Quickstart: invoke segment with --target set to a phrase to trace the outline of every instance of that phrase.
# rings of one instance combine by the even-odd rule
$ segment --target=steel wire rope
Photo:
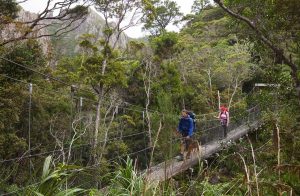
[[[126,154],[122,156],[115,157],[111,159],[108,160],[109,162],[118,158],[120,158],[126,156],[126,155],[129,156],[133,154],[142,152],[148,149],[153,148],[153,146],[151,147],[145,148],[143,149],[132,153]],[[100,164],[94,164],[94,165],[86,167],[86,168],[98,166]]]
[[[19,82],[25,84],[29,84],[29,82],[27,82],[14,78],[4,74],[0,74],[1,77],[3,77]]]
[[[37,86],[38,88],[42,88],[36,84],[31,83],[22,81],[9,76],[0,74],[1,75],[10,79],[23,83],[28,85],[31,84],[34,86]],[[78,98],[78,101],[79,99],[81,104],[82,102],[81,100],[83,99],[93,101],[94,103],[98,103],[97,101],[87,98],[83,97],[73,96],[73,98]],[[123,107],[121,106],[117,106],[120,108],[126,108],[128,110],[134,111],[137,112],[141,112],[144,110],[139,110],[127,108],[124,105]],[[56,92],[54,93],[58,93],[60,94],[61,92],[54,89],[52,89],[50,90]]]
[[[7,61],[21,67],[25,69],[27,69],[38,74],[43,76],[49,79],[53,80],[66,86],[72,87],[76,89],[90,93],[91,93],[98,96],[98,94],[90,89],[90,90],[83,89],[79,87],[78,88],[78,84],[70,84],[56,77],[54,77],[50,75],[45,74],[41,72],[29,67],[13,61],[4,57],[1,57],[0,55],[0,59]],[[129,105],[136,106],[138,106],[133,104],[132,104],[128,102],[123,102]],[[155,110],[149,110],[148,108],[149,111],[161,113],[159,111]],[[105,96],[107,98],[111,98],[106,96]],[[82,85],[81,83],[80,85]],[[144,107],[143,109],[145,109]]]
[[[137,151],[120,156],[118,156],[114,158],[113,158],[106,161],[110,162],[118,158],[120,158],[126,156],[126,155],[129,156],[133,154],[136,154],[147,150],[153,147],[148,147]],[[6,193],[2,195],[9,195],[17,192],[24,189],[28,188],[28,187],[37,185],[41,182],[36,183],[25,187],[23,187],[21,188],[12,192]],[[100,165],[100,163],[96,163],[98,164],[94,164],[90,166],[83,167],[79,169],[70,170],[73,171],[80,171],[95,167],[96,166]],[[221,161],[224,160],[229,157],[236,154],[235,152],[233,153],[232,153],[224,157],[222,157]],[[266,143],[254,150],[255,151],[263,147],[268,143],[269,143],[270,140],[269,139]],[[214,162],[218,159],[216,159],[212,162]],[[210,168],[212,165],[213,164],[210,164]],[[87,183],[89,183],[88,181]]]
[[[0,163],[3,163],[13,161],[18,161],[26,158],[30,158],[34,157],[39,156],[50,154],[56,152],[62,152],[62,148],[57,150],[55,150],[44,152],[38,153],[30,155],[17,157],[9,159],[0,160]],[[110,141],[114,141],[119,140],[124,138],[128,138],[139,135],[144,134],[142,133],[147,133],[147,131],[144,131],[140,132],[128,135],[122,136],[120,136],[106,140],[102,140],[97,143],[98,144],[102,143],[106,141],[106,142]],[[88,143],[87,144],[75,145],[71,147],[73,148],[79,148],[79,147],[91,145],[92,144]],[[68,147],[64,147],[63,150],[68,149],[70,148]]]
[[[10,159],[4,160],[0,160],[0,163],[11,161],[19,160],[30,157],[35,157],[41,155],[43,155],[55,152],[60,152],[63,150],[59,149],[61,150],[56,150],[40,153],[35,154],[31,155],[18,157]],[[106,142],[111,141],[120,140],[118,139],[126,138],[138,135],[145,133],[147,133],[147,131],[141,131],[143,132],[135,133],[128,135],[117,137],[106,140],[107,141]],[[203,133],[207,132],[207,131],[215,128],[220,127],[220,126],[221,125],[217,126],[205,129],[206,130],[202,130]],[[90,145],[92,144],[84,144],[80,145],[76,145],[71,148],[76,148],[84,146]],[[101,140],[103,141],[99,141],[98,144],[104,142],[106,141],[105,140]],[[65,147],[64,149],[69,149],[69,147]],[[255,105],[255,107],[248,109],[250,110],[256,107]],[[175,140],[175,141],[180,139],[181,138]]]
[[[107,160],[109,162],[118,158],[120,158],[126,156],[130,156],[134,154],[136,154],[147,150],[154,147],[148,147],[131,153],[126,153],[128,154],[118,156],[111,159]],[[94,167],[100,165],[100,163],[96,164],[89,166],[81,168],[80,170]],[[13,192],[8,193],[5,195],[8,195],[16,192],[23,189],[27,188],[28,186],[27,187],[24,187]],[[29,185],[29,186],[33,186],[34,185]],[[38,184],[37,182],[36,184]]]
[[[153,147],[148,147],[143,149],[130,153],[120,156],[115,157],[111,159],[107,160],[109,162],[121,157],[128,156],[142,152],[147,150]],[[101,164],[99,163],[95,164],[94,164],[90,166],[88,166],[78,169],[72,170],[75,171],[80,171],[86,169],[92,168]],[[32,186],[34,186],[40,183],[35,183],[35,184],[24,187],[21,188],[13,192],[7,193],[2,195],[9,195],[13,193],[17,193],[16,192],[29,187]],[[235,153],[236,152],[232,153],[224,157],[223,156],[221,161],[224,160],[230,156],[237,154]],[[263,147],[268,143],[271,141],[269,139],[266,143],[254,150],[255,151]],[[215,159],[213,162],[214,162],[217,160]],[[211,166],[213,165],[211,164],[210,164]]]
[[[221,125],[218,125],[214,127],[207,128],[196,133],[195,135],[198,136],[201,134],[208,132],[209,130],[221,127]],[[246,111],[250,111],[258,107],[257,105],[251,108],[246,110]],[[182,139],[180,138],[174,138],[176,139],[172,140],[173,141],[169,143],[174,143],[172,142]],[[233,116],[232,118],[238,118],[234,116]],[[245,123],[243,123],[239,126],[241,126]],[[239,125],[240,124],[236,123],[237,124]],[[215,141],[214,139],[213,141]]]
[[[1,58],[8,61],[18,65],[24,68],[26,68],[32,71],[48,77],[48,75],[44,74],[33,69],[27,67],[20,64],[4,58],[2,57],[0,57]],[[54,77],[49,77],[52,79],[59,82],[72,87],[72,85],[69,85],[69,84],[62,81]],[[28,83],[25,82],[11,77],[5,75],[1,75],[3,76],[14,80],[17,81],[28,84]],[[213,113],[201,114],[204,116],[206,115],[218,113],[219,112],[211,112]],[[130,104],[128,102],[123,102],[125,103],[133,106],[137,106],[136,105]]]
[[[26,69],[28,69],[39,74],[44,76],[48,78],[50,78],[55,81],[59,82],[65,85],[71,86],[73,86],[56,78],[40,72],[28,67],[22,65],[5,58],[1,57],[0,58],[1,58],[5,60],[18,65]],[[26,82],[4,75],[0,74],[3,76],[14,80],[17,81],[24,83],[26,83]],[[211,113],[205,114],[201,114],[204,116],[210,114],[215,114],[219,112],[213,112]],[[130,104],[127,102],[123,102],[129,105],[135,106],[137,105]],[[204,130],[206,131],[211,129],[213,128],[208,128],[210,129]],[[60,150],[54,150],[57,151],[62,151]],[[156,111],[154,110],[149,110],[152,111]],[[136,135],[135,133],[134,135]],[[115,139],[114,137],[113,139]],[[53,150],[52,152],[54,152]],[[41,152],[40,154],[42,154]],[[123,137],[124,139],[124,136]],[[31,158],[31,155],[30,156]]]
[[[0,160],[0,163],[4,163],[5,162],[19,160],[27,158],[35,157],[41,155],[45,155],[51,153],[57,152],[61,152],[62,151],[60,148],[59,150],[55,150],[39,153],[31,155],[26,156],[22,156],[10,159],[2,160]],[[105,141],[112,141],[124,138],[126,138],[138,135],[145,133],[147,133],[144,131],[142,132],[136,133],[119,137],[112,138]],[[5,75],[2,76],[4,76],[19,82],[21,82],[28,85],[28,84],[32,84],[19,80],[16,79]],[[84,144],[82,145],[74,146],[71,148],[77,148],[82,146],[91,145],[89,144]],[[69,149],[69,147],[65,147],[64,149]],[[100,143],[104,142],[104,140],[99,142]]]
[[[45,77],[53,80],[60,83],[65,85],[71,88],[71,89],[73,88],[81,90],[87,92],[91,93],[98,96],[98,94],[92,91],[84,89],[82,89],[75,85],[75,86],[61,80],[57,78],[43,73],[27,66],[21,64],[13,61],[9,59],[2,57],[0,57],[0,58],[4,60],[12,63],[23,68],[27,69],[31,71],[39,74]],[[210,112],[212,113],[200,114],[195,115],[197,116],[204,116],[211,114],[216,114],[219,112]],[[133,106],[140,107],[140,106],[132,104],[128,102],[124,101],[125,104]],[[147,109],[153,113],[155,112],[156,113],[162,114],[162,113],[156,110]],[[171,114],[164,114],[166,115],[170,115]],[[178,116],[176,115],[171,115],[173,116]],[[144,109],[146,108],[141,108]],[[142,109],[141,111],[143,111]]]
[[[29,67],[13,61],[4,57],[1,57],[0,55],[0,59],[7,61],[21,67],[25,69],[27,69],[38,74],[43,76],[49,79],[53,80],[66,86],[90,93],[91,93],[98,96],[98,94],[91,90],[81,89],[83,88],[78,87],[78,84],[74,85],[68,83],[56,77],[54,77],[50,75],[45,74],[41,72]],[[149,109],[147,109],[153,113],[155,112],[156,113],[163,114],[157,110]],[[140,106],[132,104],[128,102],[124,101],[124,103],[133,106],[140,107]],[[198,114],[198,116],[201,116],[209,114],[218,113],[216,112],[211,112],[213,113],[202,114]],[[111,98],[106,96],[105,96],[107,98]],[[141,109],[145,109],[147,108],[143,108]],[[44,80],[46,80],[45,78]],[[174,114],[173,116],[175,116]]]
[[[145,113],[143,110],[142,115],[143,120],[142,123],[143,129],[145,132]],[[147,168],[148,166],[148,156],[146,150],[144,156],[145,156]],[[147,142],[146,137],[147,134],[145,134],[144,137],[144,146],[146,147],[147,146]]]

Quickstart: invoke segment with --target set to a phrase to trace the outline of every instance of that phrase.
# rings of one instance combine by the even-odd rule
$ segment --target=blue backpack
[[[188,114],[190,117],[191,119],[192,117],[193,123],[193,132],[197,131],[196,130],[196,117],[195,113],[194,113],[191,111],[189,111]]]

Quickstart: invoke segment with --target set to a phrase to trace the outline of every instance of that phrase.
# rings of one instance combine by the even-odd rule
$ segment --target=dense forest
[[[0,195],[166,195],[300,195],[300,85],[300,3],[296,0],[194,0],[191,14],[183,15],[175,1],[169,0],[59,0],[54,3],[50,0],[44,10],[30,18],[23,17],[22,1],[12,0],[0,0]],[[198,164],[163,182],[153,182],[144,177],[147,169],[176,156],[180,150],[180,138],[175,133],[182,108],[192,110],[196,115],[197,130],[194,139],[205,145],[205,140],[213,134],[212,141],[219,137],[220,124],[217,118],[220,104],[227,106],[231,116],[229,131],[234,131],[235,125],[245,122],[250,108],[259,108],[259,114],[252,119],[260,122],[260,126],[206,159],[199,160]],[[124,31],[141,23],[148,36],[140,39],[127,38]],[[91,11],[97,11],[102,18],[100,22],[91,25]],[[167,26],[182,24],[180,32],[169,32]],[[88,26],[91,30],[83,32]],[[86,25],[80,31],[80,25]]]

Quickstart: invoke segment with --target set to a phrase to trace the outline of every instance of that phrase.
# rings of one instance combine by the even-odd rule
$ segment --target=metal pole
[[[70,88],[71,92],[71,103],[70,114],[71,112],[70,117],[70,134],[71,134],[73,130],[72,131],[73,116],[73,99],[76,87],[75,85],[71,85],[71,90]],[[66,191],[68,188],[68,181],[66,178],[65,189]],[[64,163],[65,165],[65,162]]]
[[[83,99],[84,98],[80,97],[79,110],[80,125],[80,131],[82,131],[82,120],[81,115],[83,103]],[[82,146],[80,149],[80,158],[82,161],[83,150]],[[82,142],[82,137],[80,137],[80,145]]]
[[[81,109],[83,105],[83,99],[84,98],[80,97],[80,112],[81,110]]]
[[[142,115],[143,121],[142,120],[143,124],[142,123],[143,126],[143,131],[145,131],[145,111],[142,111]],[[148,161],[147,152],[146,150],[144,154],[146,161],[146,165],[147,169],[149,165],[150,168],[150,163],[148,166]],[[147,141],[146,136],[148,135],[144,134],[144,144],[146,149],[147,145]],[[172,145],[171,143],[170,145]]]
[[[31,153],[31,115],[32,99],[32,94],[33,86],[31,82],[29,85],[29,102],[28,117],[28,144],[29,160],[29,173],[31,179],[31,161],[30,157]]]
[[[71,85],[71,106],[70,110],[71,114],[70,115],[70,133],[72,133],[72,129],[73,117],[73,99],[75,91],[75,87],[76,89],[75,85]]]
[[[219,90],[217,91],[218,95],[218,110],[220,110],[220,95]]]

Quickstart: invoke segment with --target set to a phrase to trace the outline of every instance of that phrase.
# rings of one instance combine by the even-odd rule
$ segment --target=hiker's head
[[[220,109],[222,112],[226,112],[227,110],[226,106],[224,105],[220,107]]]
[[[183,117],[187,117],[188,115],[188,111],[184,109],[183,109],[181,113],[181,114]]]

